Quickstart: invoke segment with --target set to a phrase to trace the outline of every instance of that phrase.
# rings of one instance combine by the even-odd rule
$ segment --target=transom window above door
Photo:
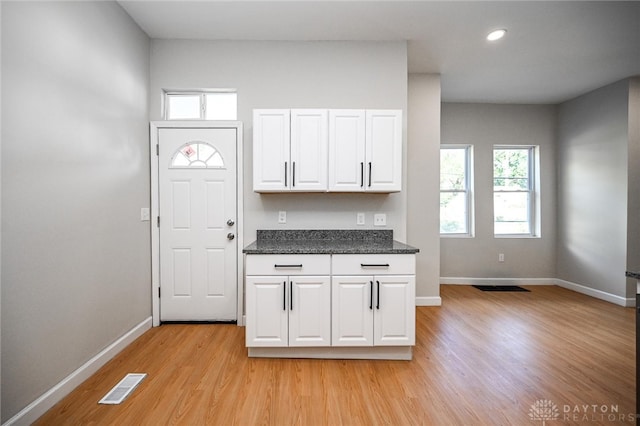
[[[213,168],[220,169],[224,168],[224,161],[220,153],[217,149],[208,143],[194,141],[183,145],[174,153],[171,159],[170,168]]]
[[[164,118],[167,120],[237,120],[237,94],[235,90],[227,89],[218,89],[220,90],[202,91],[164,91]]]

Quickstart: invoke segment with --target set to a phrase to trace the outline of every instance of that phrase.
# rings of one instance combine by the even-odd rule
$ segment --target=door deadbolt
[[[234,219],[230,219],[226,222],[228,226],[232,226],[236,223],[232,220]]]
[[[236,236],[232,233],[228,233],[227,238],[229,240],[233,240],[235,237]]]

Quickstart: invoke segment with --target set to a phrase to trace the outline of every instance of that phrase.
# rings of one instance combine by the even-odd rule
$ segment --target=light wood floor
[[[244,328],[231,325],[166,325],[150,330],[42,417],[37,425],[159,425],[170,424],[193,425],[420,425],[542,425],[530,417],[532,405],[540,400],[550,400],[558,409],[558,421],[546,424],[633,424],[627,417],[635,412],[635,309],[623,308],[554,286],[530,286],[531,293],[489,293],[466,286],[442,286],[443,307],[417,307],[417,343],[412,361],[372,361],[248,359],[244,345]],[[146,372],[149,376],[122,405],[112,406],[96,404],[127,372]]]

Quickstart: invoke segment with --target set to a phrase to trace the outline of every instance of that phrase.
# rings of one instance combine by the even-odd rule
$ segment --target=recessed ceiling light
[[[501,39],[507,33],[506,29],[499,29],[491,32],[486,36],[487,40],[491,41],[495,41]]]

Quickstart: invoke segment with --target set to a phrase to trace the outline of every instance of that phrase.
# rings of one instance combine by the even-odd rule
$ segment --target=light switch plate
[[[375,214],[374,217],[374,226],[386,226],[386,214]]]
[[[365,225],[365,213],[359,212],[357,214],[356,224],[359,225]]]
[[[149,221],[150,219],[150,209],[148,208],[141,208],[140,215],[140,220],[143,221]]]

